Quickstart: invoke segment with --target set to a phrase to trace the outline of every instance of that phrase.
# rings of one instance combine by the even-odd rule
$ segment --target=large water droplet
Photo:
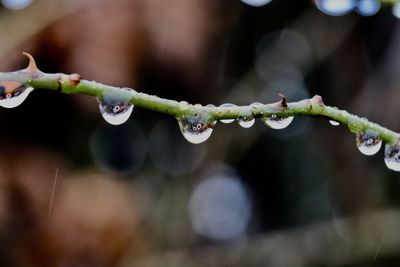
[[[375,134],[367,131],[366,133],[358,133],[356,137],[356,140],[357,146],[361,153],[368,156],[376,154],[380,149],[382,144],[382,142],[380,138]]]
[[[21,86],[11,91],[8,91],[4,86],[0,86],[0,106],[1,106],[5,108],[13,108],[18,106],[22,104],[29,94],[33,91],[33,87],[29,87]]]
[[[253,126],[255,122],[255,118],[251,117],[243,117],[245,118],[238,119],[238,123],[241,127],[245,128],[249,128]]]
[[[215,124],[210,125],[202,121],[201,116],[196,115],[198,116],[185,116],[178,118],[177,118],[180,129],[185,139],[191,143],[195,144],[199,144],[207,140],[211,135],[213,130],[211,127],[215,125]]]
[[[274,114],[269,117],[260,118],[265,124],[273,129],[283,129],[290,125],[294,118],[293,116],[287,117],[278,117],[278,116]]]
[[[103,97],[102,99],[98,99],[99,106],[101,114],[105,120],[109,123],[113,125],[120,125],[128,120],[133,110],[134,105],[128,102],[117,99],[113,97]],[[134,90],[126,88],[125,90],[134,91]]]
[[[236,105],[234,104],[229,103],[225,103],[225,104],[220,105],[220,107],[236,107]],[[223,123],[227,123],[225,124],[231,123],[236,120],[234,119],[224,119],[220,121]]]
[[[379,10],[381,6],[379,0],[359,0],[356,7],[356,11],[360,14],[364,16],[371,16],[376,14]]]
[[[355,6],[356,5],[355,0],[316,0],[316,4],[318,8],[319,9],[326,14],[333,16],[338,16],[346,14],[350,12]]]
[[[400,171],[400,145],[390,145],[386,144],[385,149],[385,156],[384,160],[387,167],[392,170],[396,171]]]
[[[338,126],[341,124],[337,121],[333,120],[329,120],[329,123],[333,126]]]

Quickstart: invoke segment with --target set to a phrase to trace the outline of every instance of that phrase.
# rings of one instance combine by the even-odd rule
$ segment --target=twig
[[[317,95],[311,98],[295,102],[287,103],[285,97],[281,94],[281,100],[275,103],[269,104],[264,104],[256,103],[246,106],[220,107],[203,106],[198,104],[194,105],[188,103],[184,101],[179,102],[174,100],[164,99],[156,96],[138,92],[126,90],[92,81],[82,80],[78,74],[68,74],[59,73],[51,74],[42,72],[37,68],[33,57],[26,53],[23,53],[28,57],[30,62],[28,67],[23,70],[12,72],[4,72],[0,73],[0,86],[17,82],[24,86],[30,86],[36,89],[44,89],[57,91],[68,94],[81,94],[93,96],[100,98],[107,97],[111,97],[116,98],[120,101],[129,102],[136,106],[177,117],[188,116],[198,116],[209,126],[214,120],[229,119],[242,119],[247,120],[252,117],[257,118],[268,117],[274,115],[278,118],[292,116],[315,116],[336,121],[348,127],[350,131],[354,133],[365,132],[373,132],[379,138],[386,143],[392,145],[399,145],[400,135],[393,131],[343,110],[325,105],[321,97]]]

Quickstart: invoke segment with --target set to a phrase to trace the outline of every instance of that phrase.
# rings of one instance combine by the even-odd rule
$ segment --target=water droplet
[[[31,4],[33,0],[1,0],[1,2],[6,8],[14,10],[18,10],[23,9],[30,5]]]
[[[339,16],[344,15],[350,12],[355,6],[356,5],[355,0],[316,0],[316,4],[318,8],[319,9],[323,12],[328,15],[335,16]]]
[[[394,4],[393,3],[392,12],[395,17],[400,19],[400,3],[398,2]]]
[[[256,7],[260,7],[267,4],[271,2],[273,0],[240,0],[244,3],[248,5]]]
[[[236,120],[234,119],[224,119],[219,121],[223,122],[221,123],[227,123],[225,124],[231,123]],[[236,107],[236,105],[234,104],[229,103],[225,103],[225,104],[220,105],[220,107]]]
[[[333,120],[329,120],[329,123],[333,126],[338,126],[341,124],[337,121]]]
[[[361,153],[368,156],[376,154],[380,149],[382,144],[382,142],[380,138],[374,133],[368,132],[364,133],[361,132],[356,134],[356,140],[357,146]]]
[[[253,126],[255,122],[255,118],[251,117],[245,117],[241,119],[238,119],[238,123],[241,127],[245,128],[249,128]]]
[[[371,16],[376,14],[379,10],[381,6],[379,0],[359,0],[357,4],[356,10],[360,15],[367,16]]]
[[[384,160],[387,167],[392,170],[396,171],[400,171],[400,145],[390,145],[386,144],[385,149],[385,156]]]
[[[269,117],[260,118],[265,124],[273,129],[283,129],[290,125],[294,118],[293,116],[287,117],[278,117],[278,116],[274,114]]]
[[[18,106],[22,104],[27,97],[33,90],[33,88],[31,87],[20,86],[16,88],[11,91],[7,89],[3,86],[0,86],[0,106],[4,107],[5,108],[13,108]]]
[[[128,102],[117,99],[113,97],[103,97],[102,99],[98,99],[99,106],[101,114],[105,120],[109,123],[113,125],[120,125],[128,120],[133,110],[134,105]],[[124,90],[134,91],[133,89],[124,88]]]
[[[210,124],[206,124],[206,123],[202,121],[201,116],[197,115],[198,116],[185,116],[178,118],[177,118],[180,129],[185,139],[191,143],[195,144],[199,144],[207,140],[211,135],[213,130],[212,128],[215,124],[216,123]]]

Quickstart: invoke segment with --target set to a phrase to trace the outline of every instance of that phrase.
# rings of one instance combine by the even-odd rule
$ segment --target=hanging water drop
[[[278,117],[278,116],[274,114],[270,116],[262,118],[261,119],[266,125],[273,129],[283,129],[290,125],[294,118],[293,116],[287,117]]]
[[[255,122],[255,118],[251,117],[243,117],[245,118],[238,119],[238,123],[241,127],[245,128],[249,128],[253,126]]]
[[[221,123],[227,123],[225,124],[231,123],[236,120],[234,119],[224,119],[219,121],[223,122]],[[225,103],[225,104],[220,105],[220,107],[236,107],[236,105],[234,104],[229,103]]]
[[[378,0],[359,0],[356,7],[356,11],[361,15],[366,16],[371,16],[376,14],[379,10],[381,6],[380,1]]]
[[[5,108],[13,108],[18,106],[21,105],[28,96],[33,90],[34,89],[30,86],[26,87],[18,82],[17,82],[12,81],[8,82],[4,85],[0,85],[0,106],[4,107]]]
[[[344,15],[350,12],[355,6],[356,5],[355,0],[316,0],[315,2],[318,8],[319,9],[327,15],[336,16]]]
[[[212,127],[216,124],[214,123],[210,124],[205,123],[199,115],[195,115],[197,116],[185,116],[177,118],[180,129],[185,139],[191,143],[195,144],[199,144],[207,140],[211,135],[213,130]]]
[[[400,145],[390,145],[386,144],[385,149],[385,156],[384,160],[387,167],[392,170],[396,171],[400,171]]]
[[[337,121],[333,120],[329,120],[329,123],[333,126],[338,126],[341,124]]]
[[[370,156],[375,154],[380,150],[382,143],[381,139],[374,133],[368,131],[365,133],[359,132],[356,136],[356,140],[357,146],[361,153],[365,155]]]
[[[395,17],[399,19],[400,19],[400,3],[398,2],[396,3],[394,3],[392,8],[392,12]]]
[[[128,120],[133,110],[134,105],[126,101],[122,101],[113,97],[103,97],[102,99],[98,99],[99,106],[100,112],[103,118],[109,123],[113,125],[120,125]],[[124,90],[135,91],[128,88],[124,88]]]

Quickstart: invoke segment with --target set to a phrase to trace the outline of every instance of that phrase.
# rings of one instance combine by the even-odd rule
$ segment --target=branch
[[[388,168],[400,171],[400,134],[343,110],[325,105],[321,97],[317,95],[310,99],[288,103],[285,96],[280,95],[281,99],[277,103],[266,104],[256,103],[246,106],[225,105],[218,107],[211,105],[203,106],[199,104],[193,105],[184,101],[180,102],[138,92],[128,88],[120,88],[81,79],[78,74],[66,74],[60,73],[50,74],[42,72],[38,69],[32,56],[24,52],[29,59],[29,64],[27,68],[19,71],[0,73],[0,89],[3,89],[3,95],[0,95],[0,105],[7,107],[7,105],[2,105],[2,101],[14,98],[22,97],[21,88],[43,89],[52,90],[68,94],[83,94],[97,97],[99,101],[102,112],[110,113],[109,116],[117,116],[129,109],[130,104],[147,109],[177,117],[183,135],[192,143],[200,143],[204,141],[210,136],[216,121],[237,120],[241,122],[249,122],[250,127],[254,118],[259,118],[270,127],[276,129],[282,129],[289,125],[293,116],[310,116],[328,119],[347,126],[350,131],[357,134],[357,143],[361,151],[367,155],[375,154],[379,149],[382,141],[386,143],[385,158],[389,157],[393,166]],[[121,120],[117,123],[125,122]]]

